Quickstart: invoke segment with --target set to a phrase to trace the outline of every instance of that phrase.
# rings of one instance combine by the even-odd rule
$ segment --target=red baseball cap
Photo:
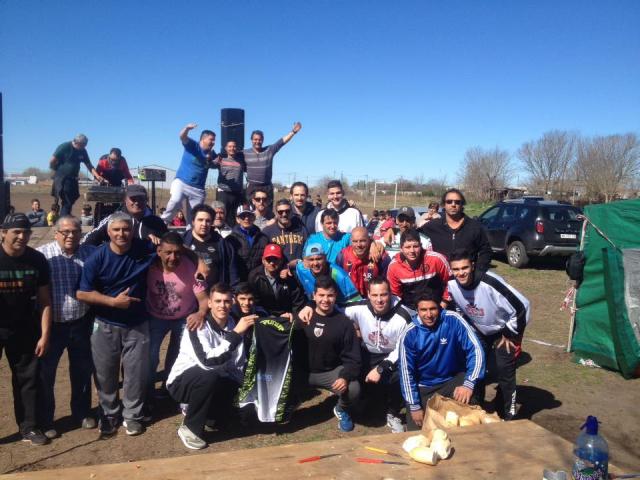
[[[281,246],[276,244],[271,243],[271,244],[266,245],[263,253],[262,258],[265,259],[269,257],[275,257],[280,259],[283,258],[283,252]]]

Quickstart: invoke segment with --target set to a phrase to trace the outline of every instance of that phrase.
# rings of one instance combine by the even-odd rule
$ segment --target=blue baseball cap
[[[326,255],[322,246],[320,243],[312,243],[308,245],[307,245],[304,250],[304,257],[308,257],[318,255]]]

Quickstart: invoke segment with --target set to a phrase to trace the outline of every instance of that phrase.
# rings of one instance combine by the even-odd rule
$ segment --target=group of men
[[[273,155],[302,128],[297,122],[290,133],[271,146],[262,148],[263,132],[252,132],[252,150],[237,153],[233,142],[227,142],[225,156],[214,155],[215,133],[203,130],[198,144],[187,135],[196,125],[187,124],[179,134],[185,150],[165,214],[158,218],[148,206],[147,191],[140,185],[128,181],[121,207],[81,238],[81,221],[69,214],[75,193],[61,174],[56,187],[65,207],[55,225],[55,240],[35,250],[28,246],[32,223],[24,214],[10,214],[1,225],[0,274],[0,308],[9,313],[0,320],[0,352],[5,351],[12,371],[16,420],[24,440],[41,446],[56,437],[54,388],[58,361],[66,348],[70,357],[71,413],[81,428],[98,428],[103,438],[116,434],[121,424],[129,436],[143,433],[161,396],[167,392],[180,407],[185,418],[177,433],[187,448],[205,448],[206,429],[223,428],[233,416],[234,405],[254,404],[259,418],[282,421],[294,411],[303,390],[309,387],[329,390],[339,398],[333,411],[343,432],[354,429],[353,418],[377,389],[384,398],[387,425],[394,432],[404,431],[403,408],[409,430],[421,427],[427,399],[437,391],[464,403],[484,401],[484,384],[489,375],[499,382],[501,415],[508,421],[516,415],[515,362],[529,317],[529,301],[490,270],[491,249],[482,226],[464,214],[465,195],[453,188],[442,196],[443,215],[433,215],[417,230],[414,209],[403,206],[378,239],[366,226],[361,212],[345,198],[341,182],[335,179],[327,184],[327,203],[321,208],[309,201],[308,185],[298,181],[291,186],[288,198],[273,199],[271,180]],[[51,162],[60,169],[71,157],[88,162],[88,156],[77,151],[87,141],[79,136],[65,148],[59,148]],[[189,229],[182,235],[168,229],[166,223],[186,198]],[[219,169],[218,199],[210,204],[205,203],[204,182],[209,168]],[[262,398],[265,390],[250,393],[256,384],[269,378],[283,378],[276,398]],[[170,335],[162,377],[157,378],[161,343]],[[98,422],[91,411],[91,376],[98,392]],[[245,171],[249,180],[246,191],[241,178]]]
[[[339,398],[334,410],[341,431],[353,430],[353,415],[377,386],[385,398],[387,424],[395,433],[404,430],[401,412],[405,407],[407,429],[420,427],[427,399],[437,391],[463,402],[482,402],[487,362],[500,387],[504,419],[515,416],[515,360],[529,316],[528,300],[490,271],[490,252],[483,229],[464,213],[464,195],[454,188],[443,195],[444,215],[416,230],[413,209],[401,207],[393,234],[375,242],[369,235],[356,208],[347,203],[339,181],[329,183],[327,208],[319,209],[307,203],[308,189],[302,182],[291,186],[289,199],[276,200],[274,222],[256,227],[256,210],[241,204],[236,210],[236,226],[227,227],[225,204],[197,204],[192,207],[191,228],[181,237],[148,209],[146,190],[137,184],[127,186],[122,209],[112,214],[81,239],[80,219],[64,214],[55,225],[55,240],[34,250],[27,246],[32,224],[24,214],[10,215],[2,225],[0,301],[6,312],[0,327],[0,347],[5,351],[12,370],[16,419],[24,440],[40,445],[56,437],[54,386],[58,362],[65,348],[69,351],[72,415],[82,428],[95,428],[96,420],[91,411],[91,379],[94,374],[99,406],[98,425],[102,436],[114,435],[122,424],[128,435],[141,434],[163,389],[183,407],[185,418],[177,433],[188,448],[204,448],[207,427],[223,424],[243,383],[247,357],[257,337],[253,332],[264,318],[278,318],[291,330],[294,379],[288,402],[294,408],[301,388],[314,387],[330,390]],[[170,334],[161,391],[155,388],[161,343]],[[252,193],[252,203],[269,194],[258,187]],[[399,251],[389,258],[397,234]],[[118,390],[122,370],[122,395]]]

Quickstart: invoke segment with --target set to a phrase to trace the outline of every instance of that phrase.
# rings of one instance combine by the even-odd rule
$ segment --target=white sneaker
[[[387,421],[387,425],[391,430],[392,433],[402,433],[406,430],[402,422],[402,418],[397,417],[390,413],[387,413],[386,417]]]
[[[197,450],[205,448],[208,444],[206,442],[196,435],[185,425],[181,425],[177,432],[179,437],[187,448]]]

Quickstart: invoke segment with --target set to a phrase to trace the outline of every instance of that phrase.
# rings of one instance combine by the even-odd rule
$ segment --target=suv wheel
[[[515,241],[508,245],[506,254],[509,265],[516,268],[522,268],[528,264],[529,260],[525,247],[523,243],[519,241]]]

